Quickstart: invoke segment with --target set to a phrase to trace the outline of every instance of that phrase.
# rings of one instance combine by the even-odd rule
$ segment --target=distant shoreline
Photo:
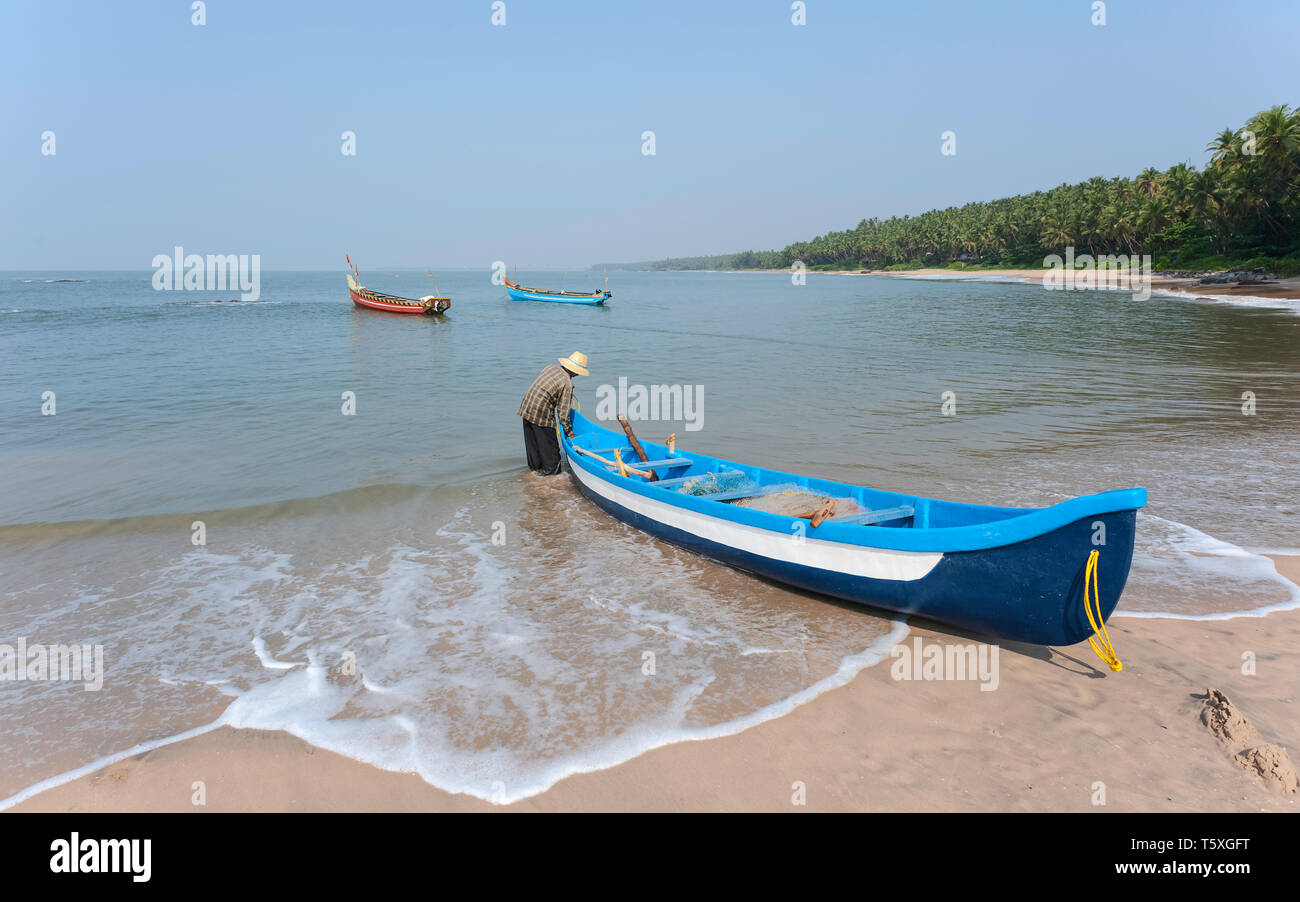
[[[1300,300],[1300,277],[1283,278],[1256,285],[1243,285],[1235,283],[1203,284],[1196,278],[1162,276],[1161,272],[1153,272],[1151,288],[1194,298],[1201,297],[1213,300],[1233,297],[1287,300]],[[819,269],[806,271],[810,275],[860,275],[902,278],[915,277],[929,278],[935,281],[983,281],[1012,283],[1041,284],[1047,270],[1026,268],[969,268],[958,270],[939,268],[919,268],[906,270]],[[621,272],[732,273],[761,273],[788,276],[792,273],[789,269],[674,269],[670,270],[625,270]]]

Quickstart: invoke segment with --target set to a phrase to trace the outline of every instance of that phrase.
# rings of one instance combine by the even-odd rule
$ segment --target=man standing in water
[[[531,470],[542,475],[555,475],[561,472],[561,460],[558,440],[555,431],[555,419],[558,411],[566,436],[574,436],[571,426],[573,393],[572,379],[575,375],[589,376],[586,354],[575,352],[566,358],[558,358],[558,364],[550,364],[541,371],[524,396],[518,414],[522,418],[527,461]]]

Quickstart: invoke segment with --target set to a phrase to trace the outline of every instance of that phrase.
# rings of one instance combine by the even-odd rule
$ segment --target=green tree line
[[[1042,266],[1043,258],[1073,244],[1078,253],[1150,254],[1158,269],[1217,269],[1264,265],[1283,275],[1300,272],[1300,111],[1282,104],[1255,114],[1241,129],[1224,129],[1207,144],[1210,160],[1203,170],[1181,163],[1162,171],[1150,167],[1133,178],[1095,178],[1025,195],[931,211],[915,216],[864,219],[853,229],[829,233],[774,251],[748,251],[723,256],[678,258],[623,267],[642,269],[750,269],[787,268],[799,260],[811,269],[868,269],[930,267]]]

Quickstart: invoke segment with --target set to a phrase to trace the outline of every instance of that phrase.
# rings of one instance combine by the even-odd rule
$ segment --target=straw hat
[[[566,369],[578,375],[585,376],[589,376],[589,371],[587,368],[588,359],[586,355],[580,352],[575,351],[567,358],[558,358],[558,362]]]

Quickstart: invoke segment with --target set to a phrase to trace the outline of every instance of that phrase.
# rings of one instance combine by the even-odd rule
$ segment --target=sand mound
[[[1237,754],[1236,759],[1239,765],[1268,782],[1277,786],[1287,793],[1295,794],[1300,788],[1300,781],[1286,751],[1281,747],[1268,742],[1245,750]]]
[[[1258,732],[1232,704],[1225,694],[1218,690],[1209,688],[1201,713],[1201,720],[1217,738],[1232,746],[1259,736]]]
[[[1260,738],[1258,731],[1220,690],[1209,688],[1201,712],[1201,720],[1213,735],[1235,752],[1234,760],[1239,766],[1286,793],[1295,794],[1300,786],[1295,769],[1285,749],[1271,743],[1251,744],[1251,740]]]

